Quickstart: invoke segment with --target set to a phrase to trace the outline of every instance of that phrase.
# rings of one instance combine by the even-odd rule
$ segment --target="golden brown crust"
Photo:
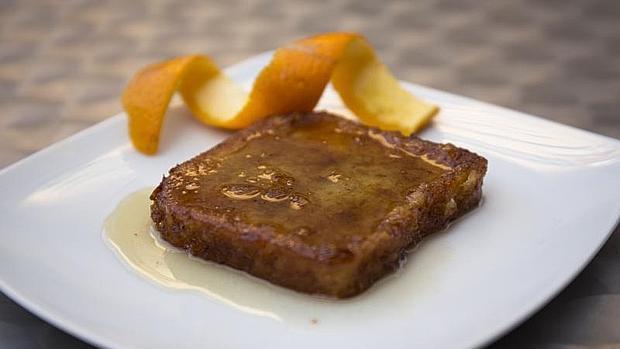
[[[363,126],[327,113],[301,113],[271,117],[237,133],[210,150],[174,168],[152,194],[152,217],[164,239],[178,247],[186,249],[194,255],[239,269],[277,284],[303,292],[345,298],[359,294],[379,279],[398,267],[399,260],[408,250],[428,235],[446,227],[447,223],[476,206],[480,200],[482,181],[488,164],[484,158],[450,144],[439,144]],[[333,231],[330,236],[341,234],[347,239],[332,238],[322,242],[321,235],[315,241],[268,224],[255,224],[234,210],[184,199],[175,177],[184,178],[187,173],[198,169],[207,173],[219,166],[214,159],[223,158],[241,149],[254,139],[264,134],[287,136],[291,130],[310,124],[318,124],[327,122],[336,123],[338,132],[362,136],[380,143],[385,149],[396,149],[412,156],[423,157],[445,168],[441,174],[414,186],[407,194],[397,200],[398,204],[391,208],[369,232]],[[352,209],[338,214],[356,216]],[[357,156],[353,150],[350,156]]]

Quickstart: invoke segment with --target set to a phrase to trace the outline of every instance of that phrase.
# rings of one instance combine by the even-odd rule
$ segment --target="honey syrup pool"
[[[424,276],[428,271],[412,273],[402,269],[380,281],[363,294],[347,300],[336,300],[303,294],[280,287],[231,268],[190,256],[184,251],[172,246],[160,238],[150,218],[150,195],[154,188],[149,187],[133,192],[124,198],[104,222],[103,237],[129,269],[160,286],[182,292],[198,292],[212,300],[249,314],[286,322],[305,327],[319,326],[342,313],[356,312],[361,316],[367,315],[371,318],[382,314],[386,315],[399,309],[405,303],[415,302],[415,294],[422,295],[430,290],[424,286]]]

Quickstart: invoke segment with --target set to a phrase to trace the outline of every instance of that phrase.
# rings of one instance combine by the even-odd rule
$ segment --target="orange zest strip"
[[[157,151],[163,119],[173,94],[178,91],[196,118],[207,125],[233,129],[243,128],[262,118],[271,115],[313,110],[330,80],[345,104],[363,123],[386,130],[397,130],[406,135],[419,131],[427,124],[438,111],[438,107],[418,99],[402,88],[386,66],[380,62],[371,46],[362,36],[352,33],[327,33],[295,41],[284,47],[277,49],[270,63],[260,72],[249,94],[223,74],[221,70],[208,57],[201,55],[184,56],[150,65],[139,71],[130,82],[123,93],[122,101],[129,120],[129,131],[132,142],[137,149],[146,154],[153,154]]]

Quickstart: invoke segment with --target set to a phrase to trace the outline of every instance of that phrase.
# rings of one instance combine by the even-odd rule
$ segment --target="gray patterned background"
[[[117,1],[71,0],[64,1],[0,0],[0,168],[120,111],[118,97],[124,85],[133,72],[145,63],[187,53],[207,53],[225,66],[304,35],[325,31],[344,30],[362,32],[370,39],[387,65],[402,79],[505,106],[620,139],[620,0],[550,0],[478,1],[474,0],[366,1],[342,0],[337,2],[296,0],[277,2],[260,0],[192,1]],[[620,348],[620,235],[618,229],[596,258],[564,292],[524,324],[491,346],[498,348]],[[89,346],[43,322],[0,294],[0,348],[76,348]]]

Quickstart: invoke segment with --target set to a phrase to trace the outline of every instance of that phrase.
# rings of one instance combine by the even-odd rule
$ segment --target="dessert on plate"
[[[242,270],[276,284],[307,293],[343,298],[359,294],[378,280],[396,269],[407,251],[428,235],[444,228],[450,222],[476,206],[480,200],[482,180],[486,170],[486,159],[450,144],[439,144],[362,125],[328,113],[320,112],[284,115],[267,118],[231,136],[217,146],[173,168],[152,194],[152,218],[163,239],[195,256]]]

